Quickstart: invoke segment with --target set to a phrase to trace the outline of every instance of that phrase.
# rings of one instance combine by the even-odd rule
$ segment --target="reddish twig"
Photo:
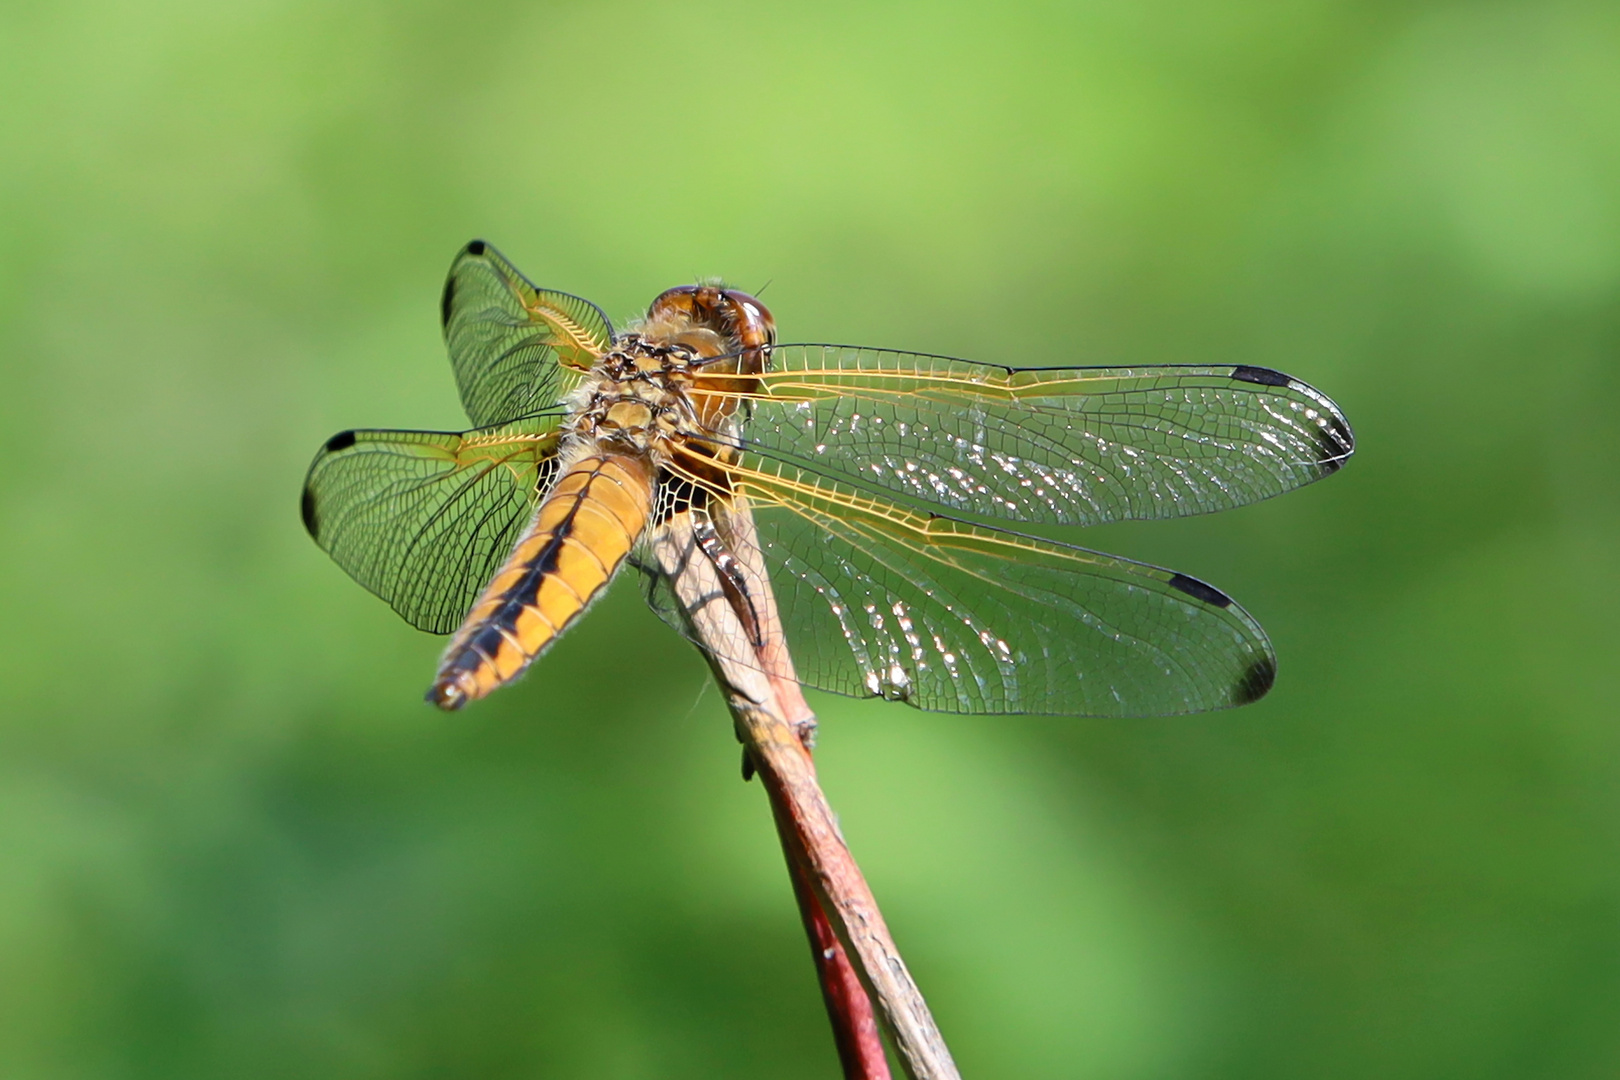
[[[880,1032],[869,996],[826,916],[801,864],[794,857],[788,830],[773,798],[772,804],[795,896],[817,970],[833,1036],[846,1080],[891,1080]]]

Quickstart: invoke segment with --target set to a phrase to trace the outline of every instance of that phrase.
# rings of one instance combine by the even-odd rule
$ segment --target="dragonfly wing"
[[[492,246],[475,239],[456,257],[446,281],[440,308],[444,334],[464,408],[477,428],[501,424],[557,406],[614,339],[612,324],[597,306],[577,296],[536,287]]]
[[[802,473],[820,474],[856,488],[956,512],[1024,522],[1083,524],[1163,518],[1217,511],[1265,499],[1331,474],[1353,453],[1353,434],[1333,401],[1305,383],[1269,369],[1232,365],[1117,368],[1012,369],[914,353],[829,345],[776,346],[738,431],[718,438],[740,449],[750,467],[791,479]]]
[[[1070,546],[950,519],[911,512],[883,502],[824,488],[789,488],[765,477],[741,483],[751,505],[758,545],[781,613],[782,629],[801,683],[852,696],[898,699],[925,710],[962,713],[1121,716],[1173,715],[1243,704],[1263,696],[1275,678],[1275,656],[1261,627],[1223,592],[1185,575]],[[669,586],[655,574],[650,577],[649,601],[660,616],[690,636]],[[731,659],[758,665],[746,654]]]
[[[302,498],[303,521],[314,539],[348,573],[419,629],[442,634],[453,632],[516,543],[540,496],[556,476],[556,418],[540,418],[465,434],[366,430],[343,432],[329,440],[311,464]]]

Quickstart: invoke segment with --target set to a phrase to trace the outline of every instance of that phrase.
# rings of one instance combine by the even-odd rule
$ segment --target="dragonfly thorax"
[[[691,371],[702,359],[696,350],[683,343],[665,344],[634,332],[618,337],[611,350],[604,354],[580,390],[580,406],[571,425],[576,437],[595,442],[604,442],[641,454],[659,457],[659,443],[695,423],[695,413],[686,392],[694,377]]]

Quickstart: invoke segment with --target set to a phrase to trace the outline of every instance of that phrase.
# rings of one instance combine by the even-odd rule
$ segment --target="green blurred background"
[[[1072,539],[1196,573],[1231,591],[1268,627],[1282,660],[1277,689],[1259,705],[1221,715],[1132,723],[945,717],[819,696],[823,782],[966,1075],[997,1078],[1606,1077],[1620,1075],[1620,469],[1620,8],[1605,3],[1306,0],[940,6],[932,4],[63,2],[0,12],[0,440],[0,1074],[8,1078],[833,1077],[838,1069],[761,791],[740,781],[731,726],[698,658],[621,585],[516,688],[451,718],[420,703],[439,649],[348,580],[304,535],[294,504],[307,460],[326,435],[347,426],[458,427],[462,421],[435,322],[439,282],[459,244],[482,235],[542,283],[589,296],[622,320],[664,287],[712,274],[766,294],[786,338],[891,345],[1017,364],[1239,362],[1279,367],[1333,394],[1357,426],[1360,455],[1328,483],[1222,517],[1093,531]]]

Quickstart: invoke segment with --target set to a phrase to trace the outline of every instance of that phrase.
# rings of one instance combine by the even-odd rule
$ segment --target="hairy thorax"
[[[573,403],[577,411],[569,429],[576,444],[604,446],[641,456],[660,466],[668,466],[679,440],[686,456],[715,453],[712,436],[724,431],[737,404],[734,395],[745,395],[756,387],[750,376],[763,371],[766,351],[774,338],[774,323],[767,309],[750,295],[711,284],[671,288],[654,300],[645,318],[617,338],[593,367]]]
[[[640,333],[625,333],[600,360],[578,391],[578,408],[570,425],[570,434],[580,441],[607,445],[615,449],[648,457],[660,465],[669,459],[668,441],[672,436],[698,433],[699,416],[689,393],[695,379],[694,368],[704,357],[688,344],[661,342]]]

